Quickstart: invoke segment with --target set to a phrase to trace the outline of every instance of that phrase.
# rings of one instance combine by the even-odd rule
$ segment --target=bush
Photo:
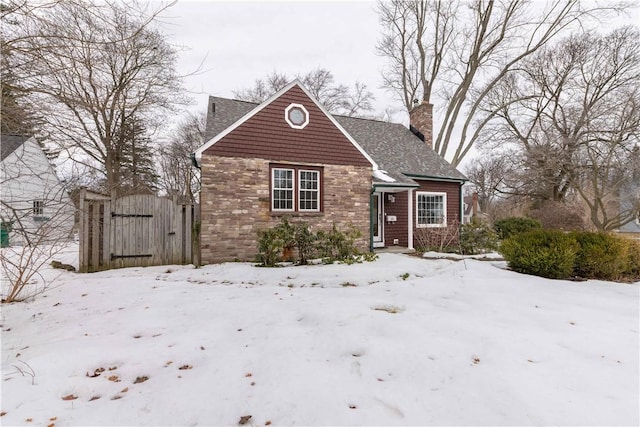
[[[321,257],[327,262],[352,260],[356,256],[360,254],[354,244],[356,239],[362,234],[352,226],[346,233],[339,231],[334,223],[332,228],[329,232],[319,231],[317,234],[318,243],[317,248]]]
[[[574,269],[574,274],[581,277],[594,279],[613,280],[622,278],[629,266],[628,246],[623,238],[604,233],[584,232],[574,232],[570,235],[580,244],[580,249],[576,257]]]
[[[498,246],[498,240],[497,235],[493,229],[488,224],[480,222],[474,218],[471,223],[463,224],[460,230],[460,247],[462,254],[468,255],[472,255],[490,252],[496,250]]]
[[[625,242],[626,246],[627,260],[626,266],[624,270],[624,277],[631,280],[635,280],[640,279],[640,241],[634,241],[626,238]]]
[[[543,201],[542,206],[537,209],[530,211],[529,215],[540,222],[543,228],[551,229],[555,229],[567,231],[581,231],[585,230],[585,221],[581,213],[585,210],[578,205],[556,201]]]
[[[416,250],[423,252],[429,251],[444,252],[458,252],[459,241],[460,225],[457,220],[453,220],[445,227],[438,227],[418,228],[415,230],[414,237],[416,241]]]
[[[330,231],[319,231],[315,235],[310,229],[306,222],[290,223],[287,218],[283,218],[281,223],[269,229],[258,231],[258,240],[257,245],[258,253],[257,260],[262,266],[272,267],[281,261],[292,261],[294,257],[294,249],[297,250],[297,262],[302,265],[306,264],[312,257],[322,257],[325,263],[331,263],[335,261],[341,261],[349,263],[375,260],[375,256],[367,257],[361,257],[355,245],[355,240],[362,234],[352,226],[347,232],[338,231],[335,223]]]
[[[272,229],[258,230],[258,241],[257,245],[258,253],[258,260],[263,266],[272,267],[276,265],[280,258],[280,256],[284,247],[284,241],[281,237],[278,228],[270,228]]]
[[[294,227],[294,239],[295,245],[298,251],[298,263],[301,265],[305,265],[312,256],[314,252],[314,243],[316,240],[317,236],[310,231],[308,224],[304,222],[299,222]]]
[[[495,222],[494,227],[500,240],[507,239],[514,235],[542,228],[540,221],[531,218],[519,217],[512,217],[510,218],[506,218]]]
[[[501,243],[500,252],[508,262],[510,268],[518,272],[549,278],[559,279],[571,277],[577,253],[581,248],[573,237],[557,230],[534,230],[528,232],[515,234]]]

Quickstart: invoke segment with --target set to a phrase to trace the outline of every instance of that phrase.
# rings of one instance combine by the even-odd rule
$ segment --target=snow
[[[499,253],[491,252],[483,254],[471,255],[462,255],[454,253],[446,253],[430,251],[423,253],[423,258],[428,259],[441,259],[458,260],[473,259],[489,261],[502,261],[503,257]]]
[[[30,302],[2,305],[2,424],[73,426],[96,425],[237,425],[242,416],[252,416],[247,425],[519,425],[639,425],[639,284],[556,281],[516,274],[497,261],[426,259],[396,254],[382,254],[376,262],[351,265],[322,265],[302,267],[260,268],[248,263],[229,263],[202,267],[172,266],[124,269],[88,274],[43,270],[44,277],[57,277],[47,292]],[[60,261],[78,264],[71,257]]]
[[[388,175],[386,171],[377,169],[373,172],[374,179],[375,178],[385,182],[396,182],[396,180]]]

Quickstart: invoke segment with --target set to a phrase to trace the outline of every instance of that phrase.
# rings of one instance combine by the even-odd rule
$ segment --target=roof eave
[[[469,181],[469,179],[465,177],[448,177],[436,176],[416,174],[406,173],[402,173],[409,178],[416,179],[420,179],[436,181],[451,182],[458,182],[463,183]]]

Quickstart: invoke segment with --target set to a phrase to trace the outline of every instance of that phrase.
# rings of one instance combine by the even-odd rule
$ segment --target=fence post
[[[85,205],[86,189],[85,187],[81,187],[79,197],[79,272],[87,272],[87,257],[88,253],[87,230],[87,223],[86,225],[87,216],[85,211],[86,207]]]

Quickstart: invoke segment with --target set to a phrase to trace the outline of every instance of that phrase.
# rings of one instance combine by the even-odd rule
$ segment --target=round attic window
[[[309,113],[303,105],[299,104],[291,103],[285,110],[285,119],[289,126],[295,129],[303,129],[309,122]]]

